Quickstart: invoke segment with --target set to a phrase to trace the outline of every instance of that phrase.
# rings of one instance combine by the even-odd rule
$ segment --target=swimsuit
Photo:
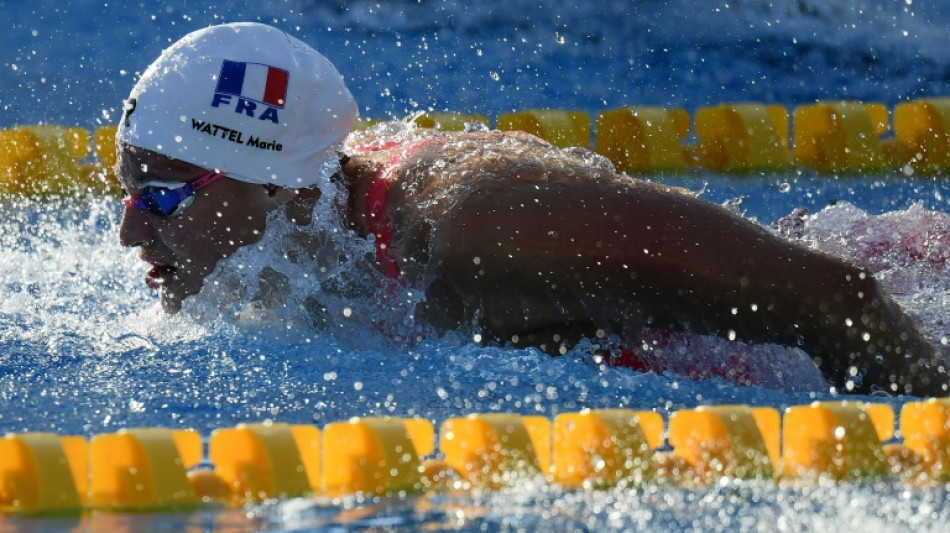
[[[370,232],[375,236],[376,256],[377,266],[386,277],[394,279],[399,278],[399,270],[397,257],[391,246],[393,230],[386,212],[386,202],[390,178],[395,170],[405,158],[423,146],[442,140],[441,138],[427,138],[413,143],[403,149],[395,151],[389,160],[379,167],[372,177],[366,197],[367,222]],[[366,152],[391,148],[404,143],[393,141],[381,145],[359,146],[355,148],[353,152]]]

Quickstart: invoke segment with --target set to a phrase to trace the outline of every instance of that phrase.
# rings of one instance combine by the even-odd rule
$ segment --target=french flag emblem
[[[257,63],[239,62],[224,59],[217,84],[216,93],[232,95],[242,98],[259,102],[278,108],[283,108],[285,104],[289,74],[287,70]]]

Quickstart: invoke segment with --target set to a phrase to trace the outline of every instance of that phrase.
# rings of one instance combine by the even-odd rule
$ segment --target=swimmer
[[[164,52],[133,87],[117,135],[119,180],[127,195],[119,236],[123,245],[140,248],[141,258],[150,264],[145,283],[158,290],[162,306],[170,314],[180,310],[183,300],[197,293],[221,260],[260,239],[272,211],[305,225],[321,195],[340,193],[340,227],[352,238],[375,240],[375,266],[383,279],[425,291],[425,321],[442,332],[475,325],[484,341],[536,346],[556,354],[581,339],[611,336],[632,340],[644,328],[717,334],[751,343],[775,343],[803,349],[838,390],[868,393],[874,390],[928,396],[947,395],[948,377],[942,359],[870,273],[842,260],[795,244],[690,192],[617,174],[605,159],[582,149],[560,150],[529,134],[492,131],[447,132],[419,129],[402,136],[387,135],[385,128],[353,134],[343,146],[357,117],[357,105],[333,65],[311,47],[268,25],[243,23],[210,27],[188,35]]]

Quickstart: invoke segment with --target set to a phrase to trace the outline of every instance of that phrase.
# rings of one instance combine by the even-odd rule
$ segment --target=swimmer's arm
[[[502,337],[564,321],[582,321],[592,316],[597,326],[615,330],[649,324],[661,327],[680,325],[756,342],[773,342],[805,348],[834,383],[842,384],[851,366],[869,369],[864,388],[872,382],[887,387],[893,380],[903,392],[936,393],[917,361],[932,365],[940,363],[906,316],[869,275],[844,261],[797,246],[713,204],[651,184],[616,185],[562,182],[543,189],[527,185],[484,191],[461,202],[440,226],[431,261],[438,266],[442,291],[469,299],[464,305],[478,307],[485,326]],[[875,365],[874,352],[891,350],[881,365]],[[906,361],[893,351],[912,351],[917,360]],[[861,339],[869,330],[873,333],[870,341]]]

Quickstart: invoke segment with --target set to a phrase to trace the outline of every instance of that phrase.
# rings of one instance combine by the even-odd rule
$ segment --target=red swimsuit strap
[[[389,160],[378,169],[371,179],[366,197],[367,219],[370,232],[375,235],[376,257],[377,265],[386,277],[396,279],[399,275],[397,256],[391,247],[391,240],[393,232],[390,220],[386,212],[386,202],[390,177],[393,172],[404,159],[413,152],[426,145],[443,140],[439,138],[428,138],[413,143],[401,150],[395,151]],[[378,147],[374,146],[368,150],[357,148],[356,152],[390,148],[403,143],[393,142]]]

